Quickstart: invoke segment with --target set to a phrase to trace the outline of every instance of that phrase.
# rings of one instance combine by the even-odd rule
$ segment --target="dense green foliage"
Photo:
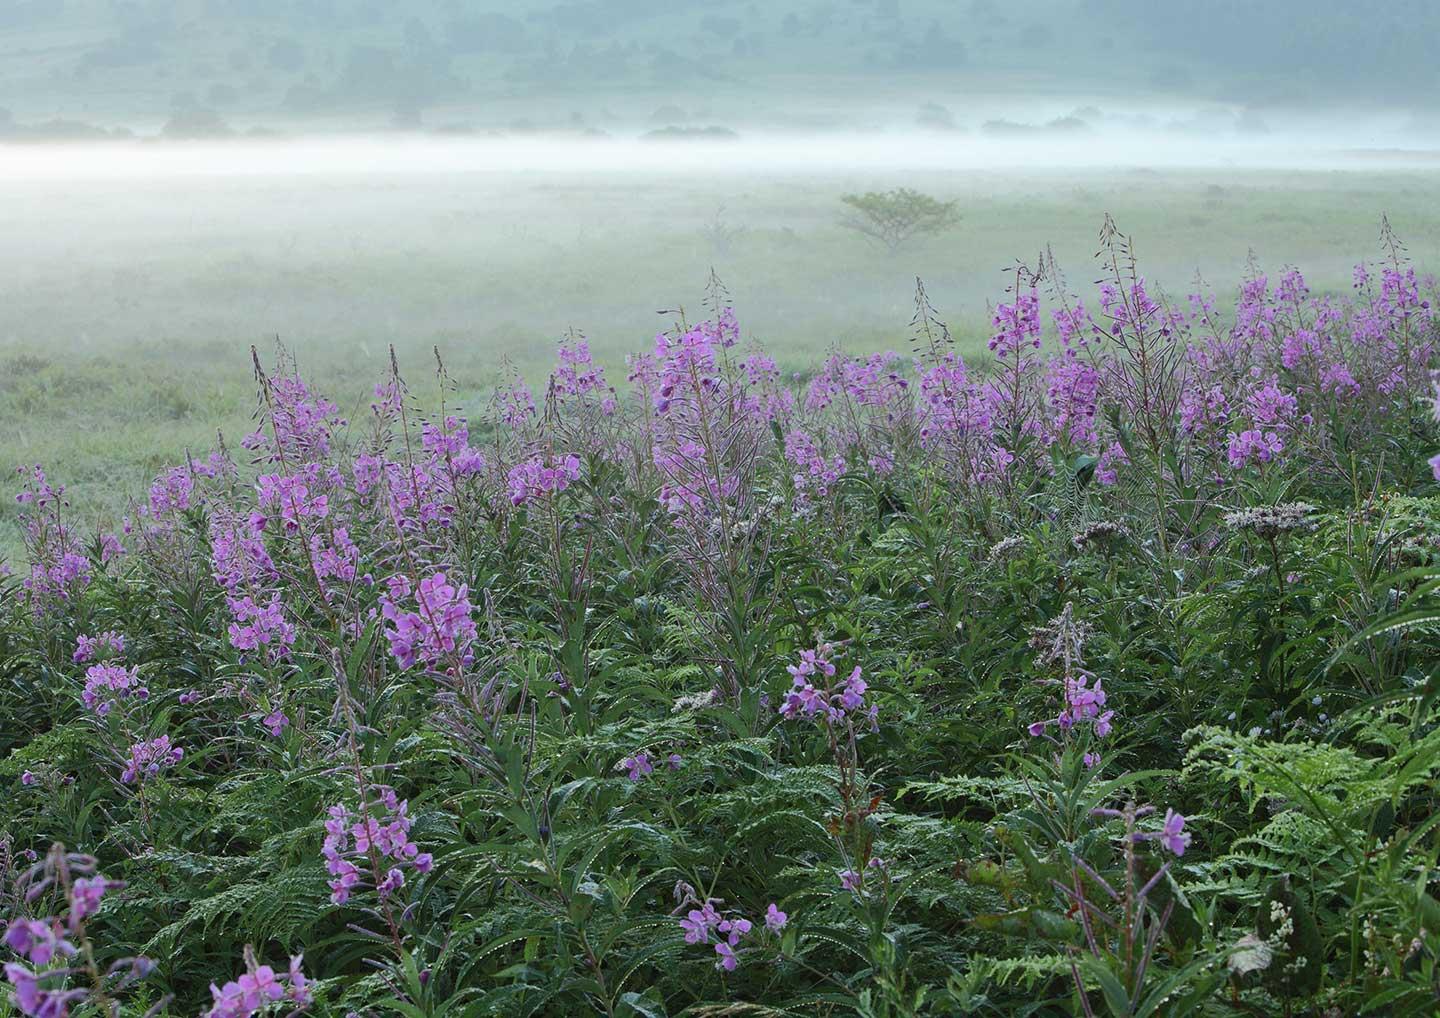
[[[1398,260],[1342,321],[1386,313],[1380,340],[1333,339],[1360,379],[1351,400],[1331,403],[1296,367],[1263,392],[1304,401],[1282,456],[1246,459],[1156,413],[1170,387],[1196,383],[1177,330],[1213,328],[1215,343],[1261,365],[1315,305],[1250,280],[1236,322],[1220,326],[1202,302],[1193,320],[1153,305],[1110,231],[1116,289],[1103,298],[1099,440],[1026,424],[1059,413],[1021,339],[1040,332],[1024,277],[997,313],[996,372],[969,383],[921,291],[914,384],[835,357],[800,406],[729,358],[734,318],[676,330],[635,384],[656,399],[615,402],[580,344],[565,344],[542,414],[509,389],[471,432],[444,414],[421,423],[398,373],[377,388],[373,412],[349,425],[293,376],[259,370],[258,480],[222,453],[163,474],[115,560],[113,538],[76,552],[61,498],[39,474],[25,478],[33,572],[0,585],[0,906],[10,917],[44,911],[11,895],[14,880],[54,842],[94,855],[105,875],[122,880],[84,932],[99,961],[145,954],[157,970],[125,991],[125,1013],[194,1013],[252,957],[277,965],[303,951],[318,1014],[449,1018],[488,1015],[1117,1015],[1434,1014],[1440,997],[1440,856],[1439,501],[1426,460],[1440,440],[1410,363],[1433,348],[1429,313]],[[407,803],[417,859],[385,896],[369,878],[334,898],[322,850],[332,809],[375,810],[386,786]],[[810,661],[851,675],[843,708],[791,709]],[[990,401],[986,433],[935,415],[936,379]],[[732,969],[713,929],[694,939],[681,923],[708,902],[726,922],[748,919]],[[843,394],[883,392],[916,412],[847,419]],[[1375,349],[1399,356],[1407,385],[1361,390]],[[1076,681],[1106,690],[1114,731],[1077,707]],[[135,777],[136,749],[162,736],[184,751]],[[91,680],[105,657],[137,669],[109,690]],[[840,459],[797,459],[802,423]],[[1226,348],[1258,312],[1275,330]],[[86,642],[113,630],[124,649]],[[1279,291],[1304,294],[1297,273]]]

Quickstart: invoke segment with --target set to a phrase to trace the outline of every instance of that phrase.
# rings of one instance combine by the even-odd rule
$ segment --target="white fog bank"
[[[127,142],[0,145],[0,181],[158,180],[189,177],[248,177],[486,173],[805,174],[870,172],[1021,169],[1031,171],[1116,167],[1274,169],[1354,169],[1440,166],[1440,139],[1417,137],[1382,126],[1357,124],[1346,130],[1214,136],[1177,130],[1094,129],[1069,131],[1020,128],[1013,137],[999,132],[878,131],[813,134],[744,133],[732,138],[686,140],[569,136],[440,137],[396,134],[335,137],[252,138],[207,142]]]

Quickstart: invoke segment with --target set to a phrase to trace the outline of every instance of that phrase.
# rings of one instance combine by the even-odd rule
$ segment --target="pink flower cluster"
[[[1284,440],[1278,432],[1255,429],[1248,429],[1233,433],[1228,437],[1227,458],[1232,469],[1239,470],[1249,466],[1265,464],[1278,459],[1284,450]]]
[[[0,941],[22,961],[4,963],[3,974],[12,989],[12,1005],[27,1018],[66,1018],[72,1009],[89,1002],[95,990],[104,988],[106,1005],[119,1011],[114,993],[147,976],[155,967],[148,959],[137,957],[117,959],[103,972],[95,966],[93,950],[86,933],[86,920],[96,912],[106,892],[124,886],[95,872],[93,857],[64,853],[57,844],[43,862],[20,879],[25,886],[24,900],[32,900],[51,884],[68,885],[67,907],[63,916],[23,917],[10,920]]]
[[[625,771],[629,780],[633,782],[638,782],[654,772],[655,762],[648,751],[640,751],[624,758],[618,763],[618,768]],[[671,771],[679,770],[683,765],[683,758],[677,753],[671,753],[664,761]]]
[[[346,424],[338,415],[338,408],[330,401],[312,394],[303,380],[295,374],[268,379],[267,394],[269,402],[267,417],[273,433],[273,438],[258,430],[246,436],[241,445],[247,449],[268,451],[270,462],[290,461],[294,463],[318,460],[329,455],[332,431]]]
[[[248,651],[266,647],[272,659],[286,657],[296,638],[296,628],[287,619],[279,591],[270,591],[268,598],[258,602],[251,594],[227,598],[227,604],[234,618],[228,628],[229,641],[236,649]]]
[[[261,475],[257,480],[257,505],[272,517],[277,515],[286,533],[294,533],[308,520],[317,521],[328,517],[330,510],[329,496],[319,489],[327,474],[316,464],[311,464],[304,472],[290,475],[272,474]]]
[[[575,337],[560,344],[558,351],[559,365],[551,375],[551,389],[557,398],[583,401],[592,394],[599,394],[601,413],[610,414],[616,409],[615,392],[606,383],[603,369],[594,363],[588,343],[583,337]]]
[[[143,700],[149,697],[149,689],[139,683],[138,670],[135,666],[128,669],[118,664],[104,663],[90,666],[87,670],[82,698],[86,708],[103,717],[109,713],[117,702],[129,698]]]
[[[1091,722],[1095,735],[1102,738],[1108,736],[1112,730],[1114,710],[1101,712],[1106,702],[1106,695],[1100,678],[1080,670],[1077,674],[1067,676],[1063,679],[1064,705],[1057,718],[1032,723],[1028,730],[1031,736],[1041,736],[1048,726],[1054,725],[1064,732],[1069,732],[1078,724],[1085,721]]]
[[[705,445],[691,438],[680,438],[655,448],[654,461],[665,481],[659,494],[660,501],[672,515],[679,516],[689,514],[703,516],[713,513],[718,503],[733,501],[740,492],[741,484],[739,476],[721,468],[722,476],[716,477]]]
[[[509,470],[507,477],[510,501],[513,505],[518,506],[528,501],[560,493],[581,476],[581,462],[578,456],[569,454],[561,458],[537,456],[517,464]]]
[[[345,904],[355,890],[363,886],[366,871],[388,866],[375,889],[383,900],[404,885],[405,877],[401,866],[409,866],[419,873],[428,873],[434,864],[432,854],[420,852],[417,844],[408,836],[413,822],[408,814],[408,802],[399,799],[394,790],[384,786],[376,786],[371,789],[379,795],[379,803],[369,803],[369,812],[357,815],[340,803],[331,807],[325,825],[326,834],[321,852],[330,876],[331,900],[336,904]]]
[[[57,958],[73,957],[78,949],[67,939],[59,919],[54,916],[43,919],[14,919],[9,923],[3,939],[6,946],[35,966],[48,966]]]
[[[466,585],[453,586],[443,570],[423,579],[414,595],[414,610],[402,607],[412,594],[411,581],[401,573],[387,578],[387,590],[381,599],[382,615],[389,624],[385,631],[391,652],[401,668],[409,668],[419,662],[432,669],[446,661],[467,665],[473,660],[472,646],[478,634]]]
[[[486,458],[481,450],[469,445],[469,431],[465,420],[454,416],[447,416],[440,425],[427,422],[422,425],[422,446],[430,455],[434,464],[446,463],[448,470],[458,477],[469,476],[482,472],[486,465]]]
[[[143,783],[158,776],[162,770],[175,766],[183,757],[183,749],[177,746],[173,746],[169,735],[163,735],[153,740],[137,742],[131,746],[129,759],[121,775],[122,782],[129,784]]]
[[[661,334],[656,337],[654,361],[658,366],[654,404],[657,413],[666,414],[676,402],[691,408],[695,400],[715,391],[720,385],[716,341],[721,333],[708,322],[675,336]]]
[[[716,909],[712,901],[706,901],[698,908],[691,909],[679,920],[686,944],[696,945],[714,942],[714,950],[717,956],[716,966],[727,972],[734,971],[738,966],[740,958],[739,950],[742,940],[751,935],[755,924],[742,917],[727,917]],[[768,906],[764,919],[764,929],[773,935],[778,935],[788,923],[788,917],[774,902]]]
[[[810,492],[824,498],[846,469],[844,457],[835,456],[828,459],[821,454],[815,442],[806,431],[796,428],[784,435],[785,458],[795,469],[792,478],[799,496],[803,502]]]
[[[302,1008],[313,1002],[310,981],[301,968],[302,956],[291,957],[287,973],[276,973],[271,966],[255,964],[253,957],[247,957],[248,971],[236,980],[232,980],[219,987],[211,984],[213,1003],[205,1018],[248,1018],[273,1004],[283,1002],[295,1008]]]
[[[872,730],[877,727],[878,704],[866,705],[865,695],[869,689],[858,664],[840,684],[833,683],[838,670],[831,660],[834,649],[832,644],[822,644],[811,650],[802,650],[799,663],[785,667],[792,678],[792,688],[787,692],[778,712],[787,719],[799,716],[822,718],[830,722],[863,713],[868,717]]]
[[[105,631],[95,636],[77,635],[76,647],[71,659],[78,664],[104,657],[119,656],[125,652],[125,640],[122,634],[114,631]]]

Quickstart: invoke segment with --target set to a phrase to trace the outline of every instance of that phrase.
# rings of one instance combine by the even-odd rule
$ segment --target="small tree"
[[[885,192],[868,192],[862,195],[846,194],[840,199],[850,210],[842,219],[842,225],[882,242],[892,254],[916,234],[939,232],[954,225],[960,218],[955,201],[944,202],[908,188],[898,188]]]

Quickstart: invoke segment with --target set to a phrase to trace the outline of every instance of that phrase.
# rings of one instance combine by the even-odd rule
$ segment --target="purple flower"
[[[62,936],[57,922],[25,919],[16,919],[11,921],[4,936],[4,943],[14,952],[23,956],[34,966],[48,966],[56,956],[74,956],[77,949]]]
[[[511,504],[518,506],[530,500],[560,493],[581,476],[581,461],[577,456],[570,454],[558,459],[536,456],[511,468],[507,476]]]
[[[319,520],[327,518],[330,513],[329,495],[314,490],[317,482],[321,481],[321,475],[307,470],[304,474],[290,475],[272,474],[260,476],[257,480],[258,495],[256,504],[270,516],[278,516],[282,527],[288,533],[294,533],[301,528],[306,520]]]
[[[711,929],[719,926],[723,919],[710,903],[706,902],[700,909],[692,909],[680,921],[687,943],[696,944],[708,941]]]
[[[860,888],[861,874],[857,871],[851,869],[847,869],[839,872],[839,877],[842,889],[849,891],[858,891]]]
[[[708,940],[708,927],[701,916],[699,910],[692,910],[685,918],[680,919],[680,924],[683,930],[686,943],[697,944]]]
[[[845,683],[841,696],[841,704],[847,712],[857,711],[864,706],[864,695],[868,688],[867,683],[863,680],[861,667],[857,665]]]
[[[724,940],[716,943],[714,948],[720,959],[718,965],[728,972],[735,970],[738,964],[738,958],[732,946]]]
[[[630,781],[635,782],[640,781],[642,777],[653,773],[653,765],[647,752],[643,751],[632,756],[622,759],[619,766],[627,771],[627,775]]]
[[[183,749],[172,745],[168,734],[147,742],[138,742],[130,747],[130,758],[121,776],[122,783],[131,784],[151,779],[157,776],[161,770],[176,765],[183,757]]]
[[[277,708],[263,719],[262,723],[270,733],[272,737],[278,738],[291,723],[288,717],[281,709]]]
[[[611,413],[615,407],[614,390],[607,386],[602,368],[593,363],[588,343],[583,337],[572,337],[569,341],[560,343],[558,353],[559,365],[551,377],[551,391],[562,405],[573,402],[584,406],[590,403],[589,397],[593,394],[599,394],[599,405],[603,413]]]
[[[74,880],[71,890],[68,922],[72,932],[86,918],[98,911],[101,900],[108,891],[122,885],[108,880],[102,875],[98,874],[92,877],[85,877]]]
[[[312,394],[303,380],[295,375],[267,378],[267,418],[274,436],[273,440],[260,429],[244,437],[241,444],[246,449],[269,451],[269,461],[309,462],[324,458],[330,451],[330,439],[334,428],[343,426],[345,422],[338,416],[338,408],[326,399]]]
[[[75,651],[72,656],[74,662],[78,664],[93,660],[102,655],[121,656],[125,650],[125,641],[123,635],[114,631],[105,631],[93,637],[84,635],[78,635]]]
[[[342,804],[331,806],[324,825],[326,833],[321,852],[330,876],[331,899],[334,904],[345,904],[362,884],[370,863],[369,856],[372,851],[392,863],[376,890],[383,898],[404,886],[405,878],[402,866],[410,866],[420,873],[428,873],[433,867],[433,855],[421,852],[409,835],[412,823],[406,802],[387,786],[372,786],[371,790],[379,800],[369,802],[370,815],[358,816]]]
[[[288,996],[294,1002],[300,1005],[305,1005],[310,1003],[312,999],[312,994],[309,988],[309,982],[301,967],[304,955],[297,955],[290,958],[288,970]]]
[[[284,998],[302,1006],[310,1002],[309,982],[301,969],[301,956],[292,956],[287,973],[281,975],[268,965],[258,965],[247,948],[246,957],[250,969],[236,980],[228,981],[221,988],[211,984],[213,1003],[205,1018],[246,1018]]]
[[[227,598],[227,605],[235,620],[227,627],[231,643],[236,649],[248,651],[264,647],[276,658],[287,656],[296,636],[295,627],[286,619],[279,591],[271,591],[267,600],[258,601],[250,595]]]
[[[521,430],[538,414],[532,393],[522,382],[518,382],[510,387],[496,391],[494,400],[500,420],[514,430]]]
[[[1230,434],[1227,456],[1231,469],[1238,470],[1255,463],[1267,463],[1279,456],[1284,451],[1284,441],[1276,431],[1264,432],[1257,428]]]
[[[773,933],[779,933],[786,925],[788,921],[787,913],[779,910],[775,903],[769,903],[765,917],[765,926]]]
[[[832,683],[838,669],[830,659],[834,648],[829,644],[823,644],[811,650],[803,650],[796,664],[785,666],[792,679],[792,688],[787,692],[778,712],[785,718],[818,716],[828,722],[844,719],[848,716],[866,712],[865,695],[868,689],[860,666],[856,666],[838,688]],[[876,728],[877,705],[868,705],[872,728]]]
[[[397,867],[392,867],[387,872],[384,878],[376,889],[381,899],[387,898],[395,891],[403,887],[405,882],[404,873]]]
[[[148,698],[150,691],[139,683],[138,669],[134,667],[127,669],[119,665],[104,663],[91,666],[87,671],[82,699],[86,707],[103,716],[109,713],[117,701],[132,697],[141,700]]]
[[[1191,835],[1183,832],[1186,821],[1185,817],[1167,808],[1159,839],[1164,847],[1177,856],[1183,855],[1191,840]]]
[[[1248,394],[1245,400],[1245,408],[1256,427],[1283,430],[1296,415],[1298,408],[1298,401],[1295,396],[1280,389],[1277,378],[1272,376],[1269,380]]]
[[[408,668],[419,662],[432,668],[448,660],[467,666],[473,658],[472,647],[478,635],[467,585],[452,585],[442,570],[422,580],[414,599],[417,610],[403,610],[400,604],[411,596],[410,579],[400,573],[387,579],[388,592],[381,597],[382,615],[390,624],[385,633],[392,653],[401,668]]]
[[[29,770],[25,770],[20,777],[20,782],[22,786],[32,786],[36,783],[37,779],[35,774]]]
[[[43,1005],[51,999],[51,994],[40,989],[36,975],[24,966],[14,963],[5,963],[4,968],[4,975],[14,988],[15,1003],[22,1013],[33,1018],[40,1016]],[[62,1018],[65,1012],[63,1007],[53,1018]]]
[[[717,927],[718,932],[725,934],[728,942],[731,946],[738,946],[741,937],[749,934],[753,927],[751,922],[743,918],[737,918],[733,920],[722,920]]]

